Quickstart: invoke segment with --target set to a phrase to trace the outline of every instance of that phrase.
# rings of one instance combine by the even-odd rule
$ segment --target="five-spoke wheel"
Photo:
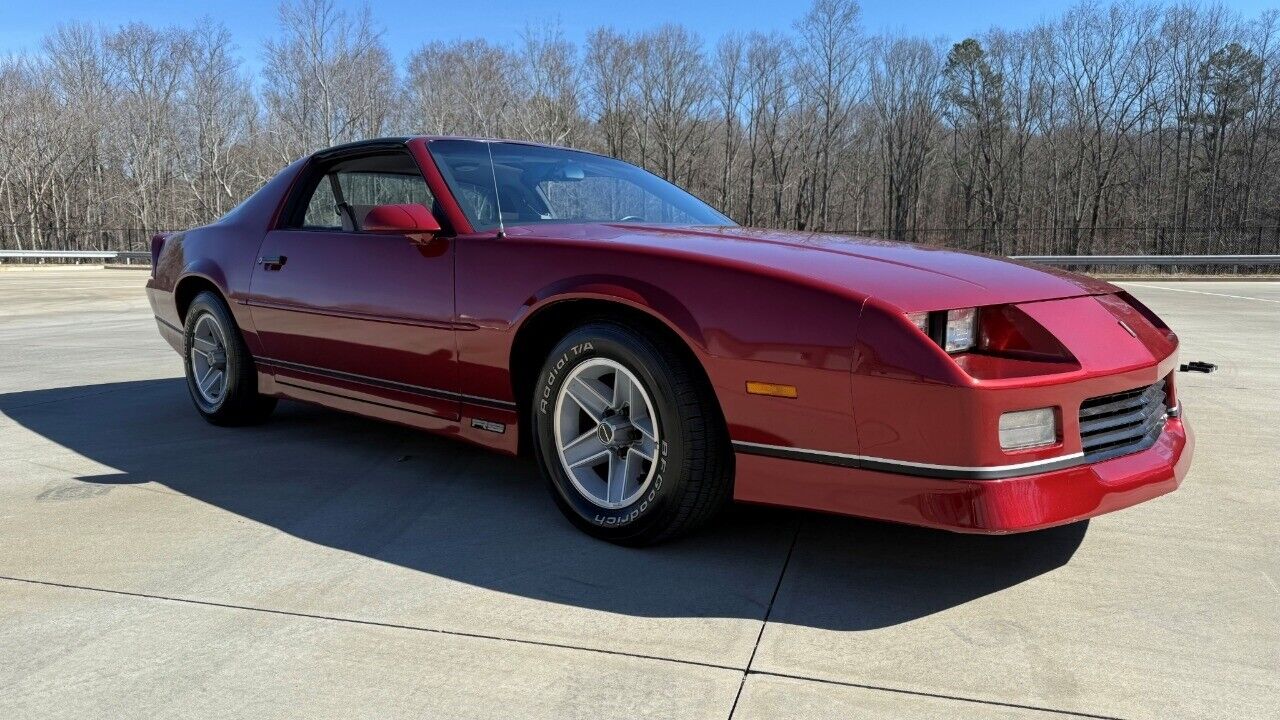
[[[260,422],[270,415],[276,403],[276,399],[257,392],[257,374],[252,359],[233,317],[225,302],[215,293],[207,291],[197,294],[184,315],[186,351],[184,355],[187,382],[193,402],[203,417],[211,423],[219,425],[240,425]]]
[[[592,534],[614,542],[635,545],[650,544],[688,532],[708,521],[731,498],[732,458],[724,423],[708,383],[694,359],[681,352],[677,343],[657,341],[639,328],[614,321],[602,320],[585,324],[565,336],[549,354],[541,372],[530,408],[535,453],[558,506],[573,523]]]
[[[647,490],[657,469],[660,435],[653,404],[643,384],[633,373],[616,361],[608,358],[594,358],[576,366],[560,388],[555,407],[554,429],[560,462],[576,488],[588,499],[603,508],[616,509],[630,504]]]
[[[204,313],[197,320],[192,332],[190,344],[190,359],[194,375],[196,389],[205,401],[213,405],[218,404],[225,393],[227,382],[227,357],[225,332],[212,313]]]

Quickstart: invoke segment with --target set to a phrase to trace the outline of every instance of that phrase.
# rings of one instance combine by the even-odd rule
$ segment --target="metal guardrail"
[[[1049,256],[1011,256],[1012,259],[1028,261],[1048,265],[1074,266],[1087,265],[1144,266],[1160,266],[1171,267],[1178,266],[1223,265],[1257,266],[1280,265],[1280,255],[1127,255]]]
[[[1060,255],[1017,255],[1010,258],[1049,265],[1068,266],[1095,265],[1130,266],[1185,266],[1216,265],[1263,266],[1280,265],[1280,255],[1098,255],[1082,256]],[[145,251],[14,250],[0,250],[0,259],[67,259],[133,261],[137,260],[150,262],[150,253]]]
[[[0,259],[31,259],[35,260],[52,259],[110,260],[129,262],[137,260],[150,262],[150,253],[145,251],[88,251],[56,250],[0,250]]]
[[[93,263],[133,265],[151,265],[151,253],[139,250],[0,250],[0,265],[10,260],[19,263],[42,263],[46,260],[64,260],[73,263],[82,263],[87,260]]]

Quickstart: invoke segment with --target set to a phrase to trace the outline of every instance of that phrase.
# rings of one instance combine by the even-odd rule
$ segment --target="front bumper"
[[[1194,438],[1184,418],[1169,418],[1157,442],[1145,450],[1101,462],[1023,476],[992,480],[962,480],[929,478],[857,468],[846,468],[738,452],[735,500],[804,508],[963,532],[998,534],[1029,531],[1065,524],[1124,508],[1175,490],[1184,478],[1192,460]]]

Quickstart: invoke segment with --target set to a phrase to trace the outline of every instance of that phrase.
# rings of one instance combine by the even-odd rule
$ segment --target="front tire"
[[[534,452],[558,507],[573,524],[591,535],[620,544],[646,546],[692,532],[708,522],[730,501],[732,486],[732,451],[713,393],[691,362],[669,346],[655,342],[636,328],[613,321],[595,321],[572,331],[552,350],[541,371],[531,407]]]
[[[184,361],[188,388],[194,404],[204,419],[213,424],[223,426],[247,425],[262,422],[270,415],[276,404],[276,399],[258,393],[256,371],[252,357],[225,302],[213,292],[203,291],[195,297],[186,314],[184,334]]]

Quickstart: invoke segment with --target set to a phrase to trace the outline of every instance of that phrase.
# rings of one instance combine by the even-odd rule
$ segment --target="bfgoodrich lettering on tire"
[[[732,453],[714,396],[696,367],[677,350],[651,339],[634,327],[611,321],[596,321],[570,332],[550,353],[540,373],[531,408],[535,453],[556,503],[571,522],[592,535],[617,543],[639,545],[659,542],[697,529],[730,501],[732,481]]]

